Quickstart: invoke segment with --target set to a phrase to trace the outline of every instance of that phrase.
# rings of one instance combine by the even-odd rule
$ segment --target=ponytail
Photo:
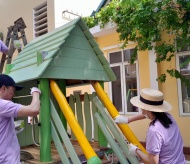
[[[152,112],[155,117],[155,118],[152,123],[154,126],[155,121],[158,120],[159,120],[162,125],[166,128],[169,128],[170,126],[171,123],[172,125],[172,120],[165,114],[167,113],[161,112]]]

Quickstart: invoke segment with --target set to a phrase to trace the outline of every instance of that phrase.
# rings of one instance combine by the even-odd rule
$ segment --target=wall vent
[[[34,36],[35,38],[44,34],[48,33],[48,26],[47,11],[47,1],[39,5],[33,9],[34,13],[33,11],[34,17]]]

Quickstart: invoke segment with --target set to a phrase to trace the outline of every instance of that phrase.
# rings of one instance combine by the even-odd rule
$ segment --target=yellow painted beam
[[[87,159],[89,164],[99,164],[103,163],[101,161],[94,151],[87,139],[83,131],[78,123],[78,122],[75,117],[73,112],[68,103],[65,97],[59,88],[55,81],[51,80],[50,83],[50,87],[52,92],[60,107],[65,117],[68,122],[69,125],[78,141],[78,142],[81,147],[82,151],[83,151],[85,156]]]
[[[98,82],[91,82],[91,84],[95,90],[98,96],[104,105],[106,107],[112,118],[114,118],[119,115],[119,112],[118,111],[113,104],[101,86]],[[145,149],[142,145],[138,140],[132,131],[127,124],[118,124],[119,127],[128,141],[133,144],[138,146],[143,152],[147,154],[146,150]]]

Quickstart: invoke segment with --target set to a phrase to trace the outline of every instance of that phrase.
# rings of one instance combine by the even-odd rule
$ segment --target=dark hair
[[[162,125],[166,128],[169,128],[170,126],[171,123],[172,125],[172,120],[165,114],[167,113],[161,112],[152,112],[155,117],[155,118],[152,122],[153,126],[157,119],[158,120],[159,120]]]

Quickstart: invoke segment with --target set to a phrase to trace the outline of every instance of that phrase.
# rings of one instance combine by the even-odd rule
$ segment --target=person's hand
[[[39,92],[37,93],[41,94],[41,90],[40,89],[36,87],[32,87],[31,90],[30,94],[32,95],[33,92]]]
[[[139,148],[131,143],[129,144],[128,145],[129,151],[129,155],[133,156],[137,156],[136,152],[137,148],[138,150]]]
[[[128,122],[128,118],[120,115],[119,115],[115,117],[114,122],[118,124],[128,124],[129,120]]]

